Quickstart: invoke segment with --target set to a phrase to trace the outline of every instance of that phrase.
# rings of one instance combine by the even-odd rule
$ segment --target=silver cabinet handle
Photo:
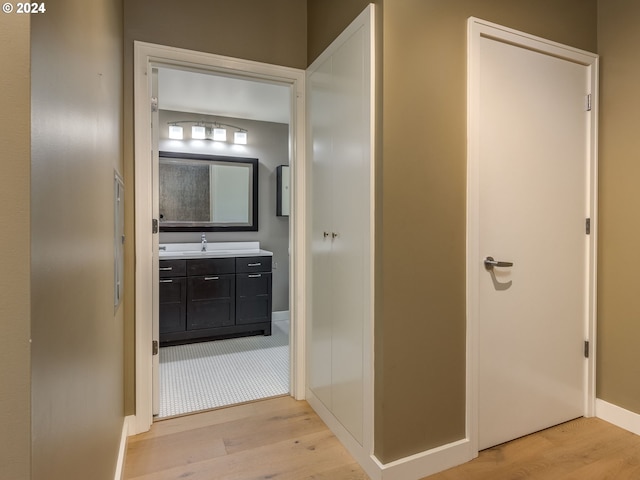
[[[163,283],[171,283],[174,281],[171,279],[164,279],[166,280],[161,280],[158,282]]]
[[[325,231],[324,233],[323,231],[323,237],[326,238],[330,235],[330,233]]]
[[[162,271],[171,271],[172,269],[172,267],[160,267],[159,270]]]
[[[248,275],[248,278],[260,278],[261,276],[261,274],[255,274],[251,275],[252,274]]]
[[[484,263],[485,269],[490,270],[491,270],[495,267],[511,267],[514,265],[513,262],[498,261],[493,258],[494,257],[489,256],[484,259]]]
[[[246,265],[249,267],[261,266],[261,263],[250,263]]]
[[[333,233],[331,234],[333,239],[336,239],[334,238],[338,237],[338,233],[335,232],[331,232]]]
[[[204,280],[206,281],[213,280],[217,280],[220,278],[217,276],[213,277],[205,277]]]

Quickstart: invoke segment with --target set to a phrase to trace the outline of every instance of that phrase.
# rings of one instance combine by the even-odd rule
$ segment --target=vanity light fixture
[[[248,132],[246,129],[236,126],[213,121],[211,122],[199,120],[181,120],[177,121],[168,122],[169,128],[169,138],[180,140],[184,139],[182,124],[191,124],[191,138],[200,140],[205,139],[210,139],[219,142],[227,142],[227,129],[223,127],[235,129],[233,140],[233,144],[246,145],[248,142]]]
[[[192,139],[205,139],[206,137],[206,127],[202,125],[193,125],[191,129],[192,131]]]
[[[183,127],[178,125],[170,124],[169,127],[169,138],[172,139],[182,140],[183,138]]]

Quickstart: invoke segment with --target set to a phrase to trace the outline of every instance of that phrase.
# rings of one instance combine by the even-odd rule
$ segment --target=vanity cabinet
[[[160,260],[160,344],[164,346],[256,334],[271,335],[272,288],[271,257],[265,256],[251,257],[205,258],[177,260]]]

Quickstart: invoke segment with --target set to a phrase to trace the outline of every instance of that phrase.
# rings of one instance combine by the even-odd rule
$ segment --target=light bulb
[[[248,136],[246,131],[236,131],[234,134],[234,143],[237,144],[246,145],[247,143],[247,138]]]
[[[182,126],[174,125],[169,125],[169,138],[172,139],[182,140],[183,138],[183,128]]]
[[[195,125],[193,126],[192,127],[192,139],[205,139],[206,137],[206,130],[204,126]]]

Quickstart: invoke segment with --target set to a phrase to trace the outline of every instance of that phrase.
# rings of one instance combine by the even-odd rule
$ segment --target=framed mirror
[[[258,231],[258,159],[160,151],[159,156],[159,211],[160,231]]]

